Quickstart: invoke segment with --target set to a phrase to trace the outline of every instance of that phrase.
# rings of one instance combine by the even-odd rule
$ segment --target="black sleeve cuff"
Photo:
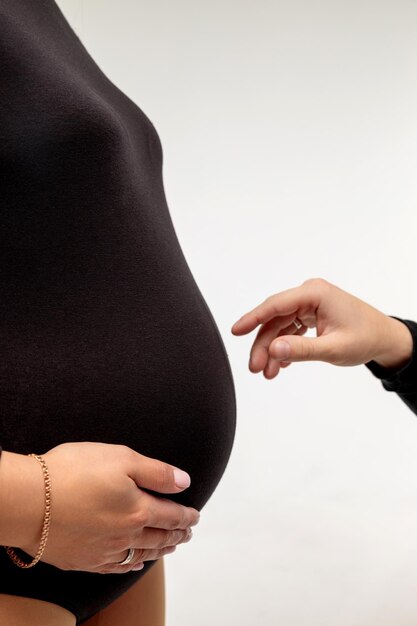
[[[403,366],[399,369],[391,369],[385,368],[373,361],[364,364],[375,377],[381,380],[382,384],[386,390],[398,392],[416,392],[417,388],[417,323],[410,320],[406,320],[393,316],[391,316],[405,324],[409,329],[412,335],[413,341],[413,351],[410,360]]]

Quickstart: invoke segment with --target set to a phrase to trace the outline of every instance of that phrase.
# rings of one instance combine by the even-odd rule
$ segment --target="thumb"
[[[190,486],[191,480],[189,474],[175,467],[161,461],[147,457],[137,453],[137,459],[129,475],[136,483],[140,487],[164,494],[175,493],[182,491]]]
[[[332,347],[334,342],[329,335],[312,338],[294,335],[280,337],[273,341],[270,346],[269,351],[271,358],[288,362],[314,361],[312,360],[331,362]]]

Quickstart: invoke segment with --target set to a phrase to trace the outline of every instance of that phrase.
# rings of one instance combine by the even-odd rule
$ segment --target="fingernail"
[[[200,514],[201,513],[197,512],[197,515],[194,520],[190,522],[190,526],[193,527],[197,525],[199,523],[200,519]]]
[[[190,486],[191,482],[190,476],[185,472],[181,470],[177,469],[174,469],[174,478],[176,486],[182,489],[186,488]]]
[[[140,563],[142,564],[139,564],[132,568],[132,571],[139,571],[143,569],[144,567],[144,563]]]
[[[245,316],[246,315],[242,315],[239,319],[235,321],[232,327],[233,328],[237,326],[241,323]]]
[[[284,359],[289,357],[290,353],[290,345],[285,341],[282,340],[275,343],[274,344],[271,350],[271,351],[273,358],[280,359]]]

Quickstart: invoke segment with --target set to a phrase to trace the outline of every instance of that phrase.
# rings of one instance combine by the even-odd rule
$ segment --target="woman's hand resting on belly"
[[[199,514],[196,510],[150,494],[140,488],[148,489],[162,494],[179,493],[189,486],[189,475],[158,460],[145,457],[125,446],[90,442],[63,443],[43,454],[51,478],[51,522],[49,535],[42,560],[64,570],[79,570],[102,573],[123,573],[143,567],[143,561],[158,559],[175,550],[175,546],[191,540],[191,527],[198,522]],[[42,472],[37,460],[28,456],[3,451],[0,463],[0,544],[20,548],[33,557],[38,549],[44,512],[44,486]],[[129,548],[136,548],[134,560],[126,566],[117,565],[125,558]]]

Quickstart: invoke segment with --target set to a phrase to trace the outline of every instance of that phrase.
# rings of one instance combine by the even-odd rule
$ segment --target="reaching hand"
[[[405,324],[385,314],[363,301],[321,278],[308,279],[300,286],[275,294],[247,313],[232,326],[232,334],[245,335],[260,326],[251,350],[249,368],[254,373],[263,372],[267,379],[273,379],[282,368],[294,362],[318,360],[341,366],[351,366],[366,363],[372,360],[387,368],[398,368],[410,359],[413,347],[412,336]],[[303,337],[308,328],[316,328],[316,337]]]

